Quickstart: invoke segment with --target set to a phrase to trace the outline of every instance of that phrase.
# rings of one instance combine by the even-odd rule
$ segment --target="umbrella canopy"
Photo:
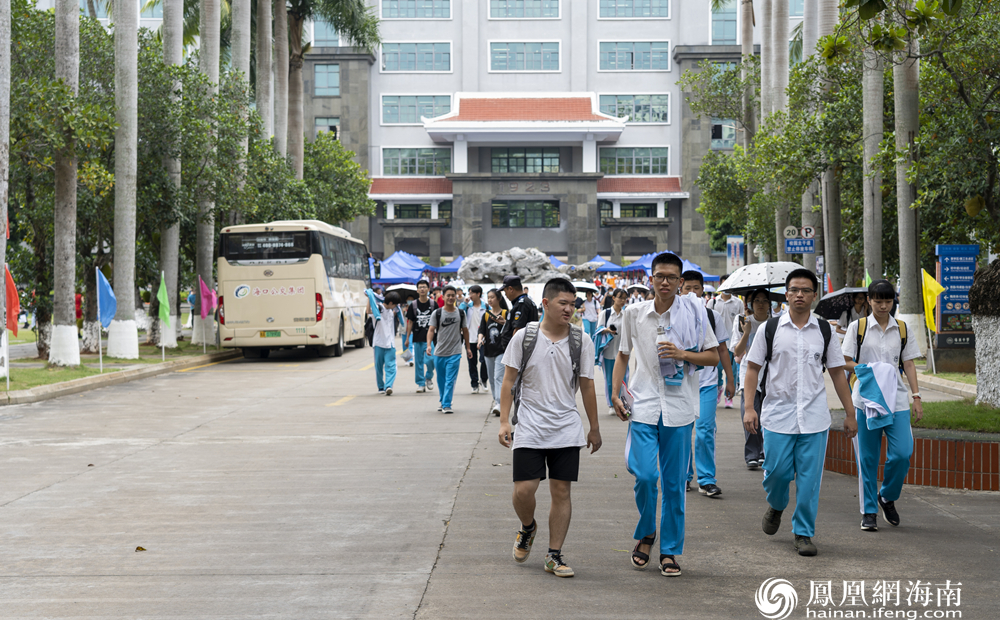
[[[637,283],[628,286],[626,290],[630,292],[637,289],[643,291],[644,293],[649,291],[648,287],[642,284]]]
[[[406,294],[412,293],[413,298],[418,296],[417,289],[415,285],[406,283],[407,284],[398,284],[390,286],[386,289],[386,292],[399,291],[404,295],[404,300]]]
[[[595,293],[595,294],[599,292],[597,286],[590,282],[582,281],[573,281],[572,284],[576,287],[577,291],[582,293],[587,291],[591,291]]]
[[[457,273],[464,259],[463,255],[460,255],[457,257],[447,265],[440,267],[436,268],[432,268],[429,270],[439,273]]]
[[[818,315],[829,320],[838,320],[843,312],[853,307],[853,296],[857,293],[867,293],[868,289],[864,287],[846,287],[823,296],[814,311]]]
[[[558,259],[553,255],[549,255],[549,259],[552,266],[557,268],[565,265],[567,263],[564,263]]]
[[[739,268],[718,288],[717,292],[727,292],[731,294],[742,295],[759,288],[769,288],[784,287],[787,275],[793,270],[803,268],[800,264],[792,262],[770,262],[766,263],[756,263]]]

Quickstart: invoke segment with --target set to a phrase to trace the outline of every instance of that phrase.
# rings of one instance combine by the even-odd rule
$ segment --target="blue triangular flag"
[[[99,320],[104,328],[108,328],[116,313],[117,305],[116,297],[110,284],[101,271],[97,269],[99,314]]]

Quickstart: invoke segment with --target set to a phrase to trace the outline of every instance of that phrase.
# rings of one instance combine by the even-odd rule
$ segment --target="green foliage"
[[[354,160],[354,153],[343,148],[340,142],[330,133],[319,133],[315,141],[305,143],[304,179],[315,201],[317,219],[331,223],[338,223],[351,220],[358,216],[369,216],[375,213],[375,202],[368,198],[368,192],[371,184],[366,172]]]

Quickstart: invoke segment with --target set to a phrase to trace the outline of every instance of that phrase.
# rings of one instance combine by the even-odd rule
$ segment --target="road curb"
[[[150,365],[141,368],[137,368],[62,382],[24,390],[11,391],[0,395],[0,406],[33,403],[52,399],[128,382],[195,367],[201,365],[240,357],[238,350],[226,350],[188,358]]]
[[[922,373],[918,373],[918,384],[948,394],[969,398],[976,398],[977,392],[977,386],[948,380],[930,375],[926,375]]]

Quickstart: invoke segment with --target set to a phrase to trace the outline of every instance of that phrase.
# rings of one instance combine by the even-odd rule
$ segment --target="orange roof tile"
[[[447,122],[456,121],[600,121],[609,119],[593,113],[591,97],[566,97],[564,98],[462,98],[459,107],[459,115],[446,119]]]
[[[451,194],[453,190],[452,181],[445,178],[374,178],[368,195],[419,194]]]
[[[598,180],[597,189],[598,193],[669,193],[681,191],[680,177],[631,177],[627,178],[607,177]]]

